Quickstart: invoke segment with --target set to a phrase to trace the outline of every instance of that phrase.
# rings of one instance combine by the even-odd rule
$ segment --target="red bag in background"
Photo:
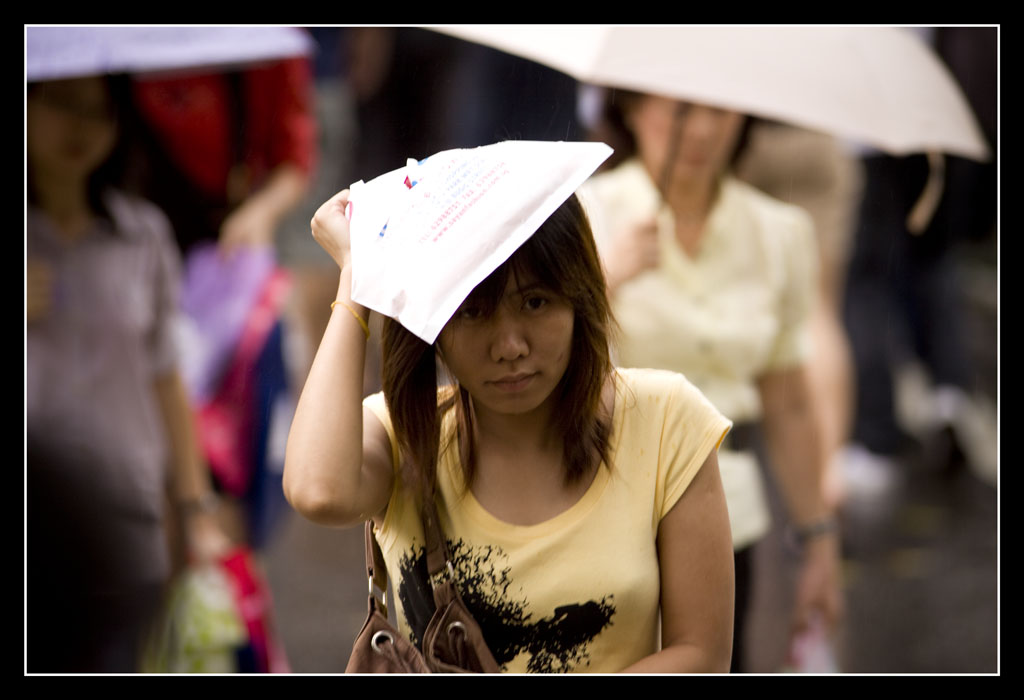
[[[239,650],[237,657],[239,673],[287,673],[291,671],[285,652],[279,642],[273,622],[273,607],[269,587],[251,551],[246,547],[237,547],[220,560],[220,564],[230,577],[239,614],[248,632],[248,644]]]

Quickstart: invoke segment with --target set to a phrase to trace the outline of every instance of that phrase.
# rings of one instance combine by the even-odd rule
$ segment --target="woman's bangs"
[[[506,261],[474,288],[459,309],[469,308],[479,312],[485,316],[490,316],[497,308],[503,296],[511,270],[510,261]]]
[[[594,278],[601,279],[600,271],[584,241],[591,236],[584,212],[573,196],[555,211],[527,241],[506,261],[474,289],[463,303],[462,308],[469,308],[486,316],[495,311],[505,292],[509,280],[531,280],[566,300],[575,308],[591,297],[590,289]]]
[[[545,245],[543,241],[545,237],[540,230],[525,243],[505,262],[473,289],[460,308],[470,308],[487,316],[491,315],[497,308],[502,299],[510,279],[517,282],[526,279],[538,282],[544,287],[555,293],[562,294],[562,283],[557,274],[558,268],[549,245]]]

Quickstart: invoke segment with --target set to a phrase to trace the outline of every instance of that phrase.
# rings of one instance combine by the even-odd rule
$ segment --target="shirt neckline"
[[[562,531],[585,516],[599,501],[611,477],[610,469],[604,461],[599,465],[591,483],[582,496],[572,505],[548,519],[531,525],[520,525],[502,520],[483,507],[476,498],[471,489],[464,488],[458,459],[446,460],[446,485],[457,494],[457,502],[449,506],[460,510],[482,530],[496,536],[507,539],[528,540]],[[615,385],[615,404],[613,408],[612,429],[609,441],[609,455],[614,465],[623,422],[624,376],[618,369],[614,369]]]

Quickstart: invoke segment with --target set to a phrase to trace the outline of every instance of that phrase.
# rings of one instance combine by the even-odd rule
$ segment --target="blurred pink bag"
[[[281,314],[290,285],[290,278],[286,271],[277,267],[269,250],[251,249],[239,251],[226,260],[213,248],[201,248],[190,256],[184,285],[182,307],[191,323],[191,351],[186,353],[186,377],[192,399],[197,406],[199,443],[212,472],[225,491],[241,499],[247,492],[254,470],[256,436],[254,395],[257,362],[273,329]]]

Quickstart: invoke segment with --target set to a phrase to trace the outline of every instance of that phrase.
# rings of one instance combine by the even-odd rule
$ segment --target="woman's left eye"
[[[548,304],[548,298],[541,296],[531,296],[524,299],[523,308],[530,311],[536,311],[541,309]]]

